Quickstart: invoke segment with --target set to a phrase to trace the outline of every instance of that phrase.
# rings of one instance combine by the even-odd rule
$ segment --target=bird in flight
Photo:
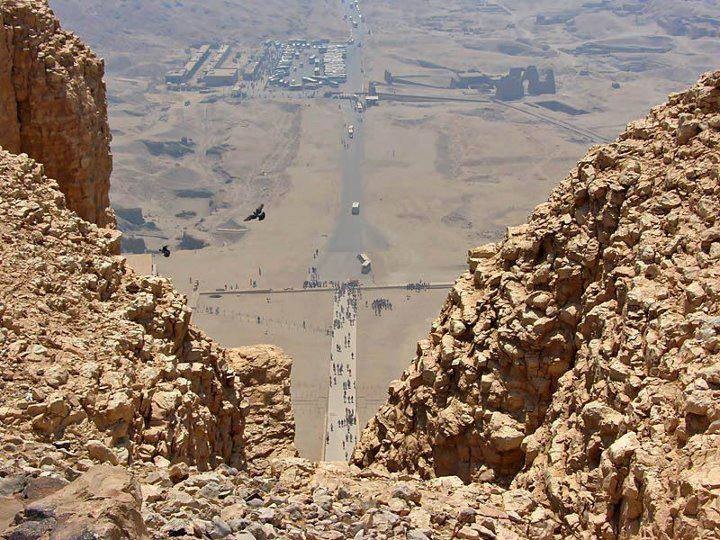
[[[263,209],[264,209],[264,204],[262,204],[254,210],[255,211],[243,220],[246,221],[251,221],[257,219],[257,220],[262,221],[265,219],[266,215]]]
[[[163,256],[167,258],[170,257],[171,253],[168,246],[166,245],[164,245],[159,251]]]

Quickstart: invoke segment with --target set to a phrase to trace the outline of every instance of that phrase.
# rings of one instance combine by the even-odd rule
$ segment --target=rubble
[[[147,531],[140,511],[141,499],[139,485],[124,468],[101,465],[93,468],[73,482],[38,500],[28,502],[15,518],[15,525],[5,532],[3,536],[10,539],[50,537],[55,538],[148,538]]]

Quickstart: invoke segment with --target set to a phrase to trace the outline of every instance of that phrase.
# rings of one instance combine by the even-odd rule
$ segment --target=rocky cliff
[[[360,467],[376,464],[429,477],[455,474],[467,481],[489,481],[529,489],[570,526],[602,538],[635,534],[691,538],[720,525],[718,490],[720,414],[719,348],[720,230],[716,221],[720,207],[720,73],[705,75],[696,86],[652,110],[646,119],[632,123],[614,144],[592,148],[544,204],[537,207],[526,224],[509,229],[504,241],[469,251],[469,271],[458,279],[427,339],[420,341],[411,367],[389,388],[389,399],[365,430],[353,459]]]
[[[49,176],[57,181],[70,207],[86,220],[103,226],[114,221],[109,208],[109,181],[112,164],[109,150],[110,134],[107,119],[103,63],[73,34],[63,31],[46,3],[34,0],[1,0],[0,5],[0,146],[13,153],[26,153],[44,165]]]
[[[388,401],[366,428],[351,464],[313,463],[294,457],[292,411],[289,397],[290,359],[272,345],[225,350],[192,325],[185,300],[165,278],[136,275],[116,253],[119,232],[82,219],[82,193],[98,193],[87,172],[109,160],[100,65],[76,39],[60,31],[44,1],[5,0],[0,5],[1,27],[0,102],[4,114],[0,134],[13,153],[0,149],[0,536],[7,539],[48,538],[366,539],[517,538],[717,538],[720,527],[720,313],[720,223],[720,72],[703,76],[696,86],[652,110],[648,118],[631,124],[614,144],[593,148],[524,225],[509,229],[504,241],[469,251],[469,271],[458,279],[427,339],[418,342],[417,356],[400,380],[391,383]],[[64,186],[44,173],[72,174]],[[85,152],[87,169],[72,169]],[[46,165],[16,152],[26,149]],[[103,202],[93,207],[99,223]]]
[[[297,454],[293,438],[295,428],[290,393],[290,377],[292,360],[279,349],[272,346],[252,346],[227,350],[229,362],[237,379],[243,388],[243,395],[246,402],[244,440],[245,456],[252,470],[266,470],[270,465],[270,459],[286,457],[293,457]]]
[[[16,156],[0,150],[0,384],[4,399],[0,411],[3,428],[19,433],[31,433],[44,442],[71,438],[68,448],[77,451],[85,446],[91,455],[106,456],[106,461],[128,463],[138,460],[185,460],[203,469],[225,463],[238,466],[246,463],[245,429],[257,440],[259,432],[271,431],[277,444],[261,453],[253,444],[251,455],[266,458],[282,447],[284,456],[292,443],[294,428],[289,400],[289,360],[277,349],[266,347],[236,351],[225,351],[190,324],[190,311],[184,299],[165,278],[136,275],[120,256],[113,255],[120,233],[86,222],[66,207],[56,184],[42,174],[42,166],[24,155]],[[275,406],[274,415],[285,419],[276,426],[270,419],[253,413],[248,423],[245,412],[255,410],[257,401]],[[263,388],[256,386],[260,377],[247,366],[248,358],[263,358]],[[254,385],[247,399],[243,393],[244,383]]]

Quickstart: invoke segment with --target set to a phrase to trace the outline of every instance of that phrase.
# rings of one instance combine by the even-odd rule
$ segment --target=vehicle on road
[[[367,255],[366,253],[361,253],[356,257],[360,260],[361,264],[361,271],[364,275],[365,274],[369,273],[371,270],[371,260]]]
[[[354,136],[354,131],[355,133],[354,127],[353,125],[349,125],[348,128],[348,134],[350,138],[353,138]]]
[[[354,215],[359,215],[360,211],[360,203],[356,201],[352,203],[351,209],[351,213]]]

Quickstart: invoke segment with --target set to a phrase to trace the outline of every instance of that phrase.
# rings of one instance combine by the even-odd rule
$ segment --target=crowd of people
[[[355,411],[356,398],[355,393],[356,385],[353,370],[355,363],[354,327],[357,319],[357,282],[338,284],[334,294],[335,306],[333,317],[332,336],[334,346],[330,356],[331,365],[330,378],[330,399],[328,414],[332,419],[329,423],[325,438],[326,448],[326,457],[348,459],[356,441],[355,433],[357,422]],[[336,452],[342,447],[340,457]],[[341,403],[345,411],[340,410]],[[342,396],[342,402],[338,399]]]
[[[430,283],[421,280],[422,281],[420,281],[414,283],[410,283],[405,287],[409,290],[413,291],[417,291],[428,290],[430,287]]]
[[[335,286],[335,283],[332,281],[308,280],[303,281],[303,289],[326,288],[330,288]]]
[[[392,302],[388,299],[384,298],[379,298],[372,301],[372,307],[373,311],[376,316],[380,316],[383,310],[392,310],[393,306]]]

